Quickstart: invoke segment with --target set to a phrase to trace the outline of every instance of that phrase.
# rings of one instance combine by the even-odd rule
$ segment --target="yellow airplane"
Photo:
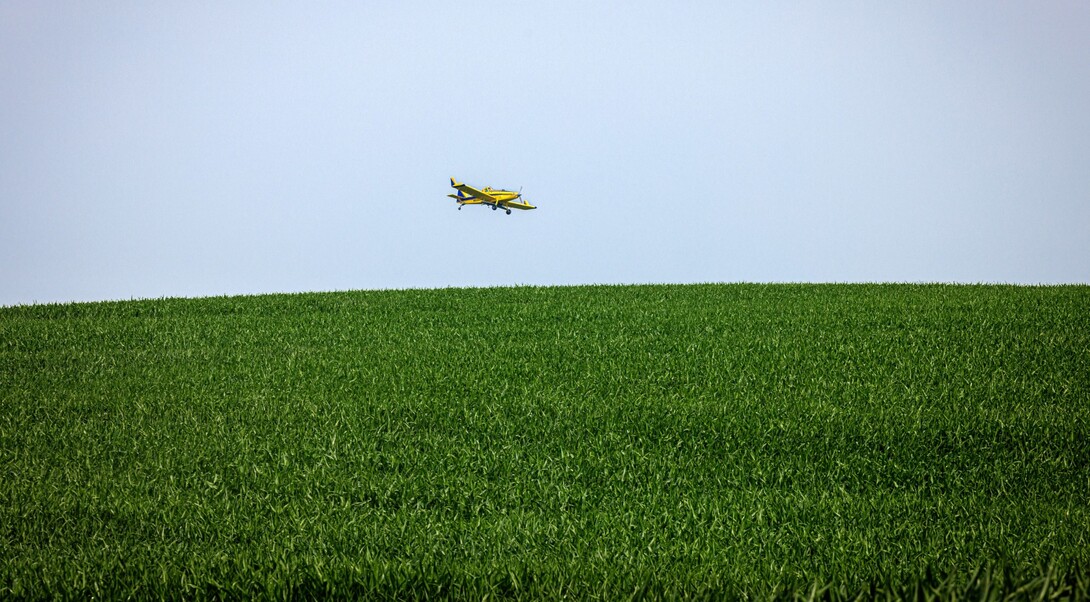
[[[459,182],[452,177],[451,186],[457,190],[457,194],[448,194],[447,196],[457,201],[459,210],[465,205],[475,205],[479,204],[490,206],[494,210],[501,208],[505,210],[507,214],[511,214],[511,209],[531,210],[537,208],[531,204],[521,199],[521,190],[517,192],[486,187],[480,190]]]

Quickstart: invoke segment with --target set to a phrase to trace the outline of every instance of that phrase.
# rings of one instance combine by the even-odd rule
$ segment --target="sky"
[[[0,4],[0,305],[287,292],[463,286],[724,282],[916,282],[1089,283],[1090,275],[1090,3],[1080,0],[1033,2],[998,0],[882,2],[560,1],[178,2],[97,2],[9,0]],[[478,206],[459,211],[447,195],[451,176],[477,187],[520,189],[537,210],[507,215]]]

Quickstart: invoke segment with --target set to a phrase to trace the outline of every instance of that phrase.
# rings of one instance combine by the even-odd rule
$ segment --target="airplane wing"
[[[452,186],[458,190],[472,197],[474,197],[488,203],[493,204],[497,203],[496,198],[484,192],[462,183],[453,183]]]

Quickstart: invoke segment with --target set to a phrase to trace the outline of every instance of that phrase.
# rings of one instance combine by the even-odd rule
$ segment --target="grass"
[[[0,597],[266,597],[785,598],[1090,598],[1090,288],[926,285],[737,285],[413,290],[9,307],[0,309]]]

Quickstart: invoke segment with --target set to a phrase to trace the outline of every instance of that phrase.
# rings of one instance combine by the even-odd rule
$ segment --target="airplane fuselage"
[[[521,197],[521,193],[514,191],[510,191],[499,189],[493,189],[489,187],[486,187],[482,190],[487,193],[498,201],[502,202],[505,201],[511,201]]]

